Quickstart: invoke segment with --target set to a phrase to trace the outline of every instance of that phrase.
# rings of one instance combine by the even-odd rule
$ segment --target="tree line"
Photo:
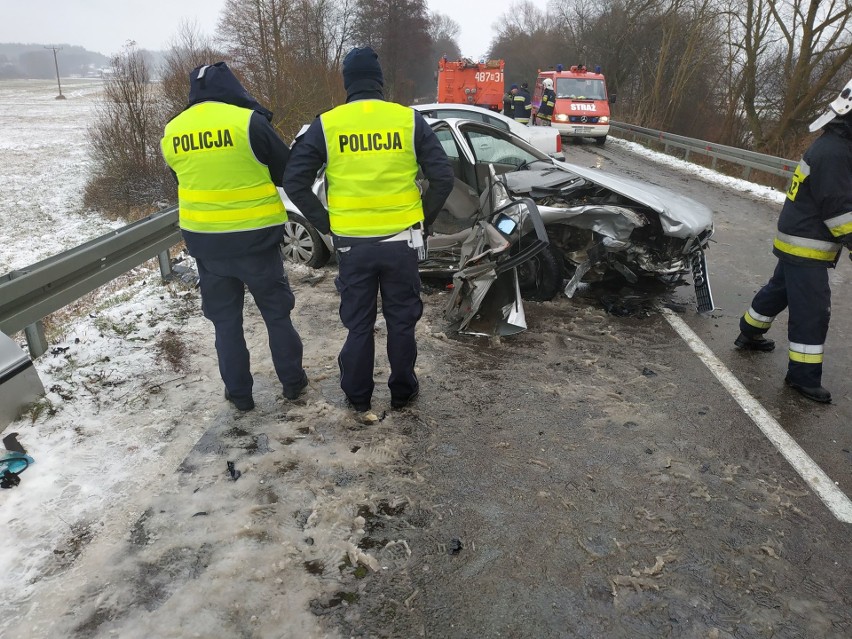
[[[534,81],[538,70],[581,63],[589,68],[602,67],[610,91],[618,96],[613,116],[623,121],[795,159],[808,142],[807,125],[852,75],[852,0],[744,0],[736,5],[725,0],[553,0],[547,3],[517,2],[495,19],[489,57],[505,59],[506,82]],[[197,65],[226,60],[249,91],[274,114],[273,124],[285,140],[291,140],[301,126],[346,99],[339,67],[350,47],[369,45],[378,51],[384,72],[386,98],[401,103],[435,99],[437,60],[443,55],[459,59],[459,25],[449,16],[430,12],[426,0],[225,0],[215,37],[204,35],[191,23],[181,24],[160,68],[153,70],[132,42],[111,62],[116,74],[106,80],[105,96],[92,130],[94,171],[85,191],[88,205],[126,217],[148,213],[156,201],[174,200],[175,185],[160,156],[159,141],[166,121],[186,107],[189,71]],[[156,71],[161,81],[151,82]]]
[[[795,159],[809,143],[807,126],[852,76],[852,1],[846,0],[693,0],[552,0],[544,8],[529,1],[515,3],[498,21],[490,55],[506,60],[507,81],[531,80],[539,69],[552,68],[555,64],[601,66],[611,93],[616,93],[615,119],[643,126]]]

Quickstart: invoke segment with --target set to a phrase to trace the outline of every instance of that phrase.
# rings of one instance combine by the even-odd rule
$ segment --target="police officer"
[[[295,144],[284,177],[286,192],[303,213],[322,233],[332,232],[340,271],[336,282],[340,297],[340,317],[349,334],[338,358],[341,387],[350,405],[358,412],[370,410],[374,384],[374,337],[378,291],[382,297],[382,310],[387,326],[387,351],[391,372],[388,382],[392,408],[403,408],[417,396],[420,387],[414,370],[417,353],[414,328],[422,313],[417,247],[423,242],[420,228],[433,222],[453,187],[454,176],[445,152],[428,124],[413,109],[383,100],[383,72],[373,48],[352,48],[343,61],[343,79],[348,101],[318,117]],[[328,211],[310,189],[322,164],[326,165]],[[419,165],[430,184],[422,196],[415,181]]]
[[[266,324],[274,368],[288,400],[297,398],[308,383],[302,364],[302,342],[289,317],[295,302],[283,265],[280,244],[287,215],[276,187],[281,185],[289,150],[270,124],[272,114],[251,97],[224,62],[196,67],[190,74],[189,106],[166,125],[161,147],[166,161],[178,179],[179,223],[189,253],[197,260],[203,313],[214,324],[219,370],[225,385],[225,397],[241,412],[254,408],[250,360],[243,333],[244,286],[248,286]]]
[[[827,269],[836,266],[842,246],[852,247],[852,81],[850,81],[824,114],[809,126],[812,132],[824,127],[824,132],[807,150],[795,171],[779,219],[773,251],[778,258],[777,266],[770,280],[756,295],[740,321],[740,333],[734,346],[745,350],[772,351],[775,342],[764,337],[778,314],[788,307],[789,363],[785,383],[810,400],[829,404],[832,394],[821,385],[824,348],[830,317],[830,290]]]
[[[542,91],[541,101],[537,115],[537,124],[544,126],[551,126],[551,121],[555,106],[556,95],[553,89],[553,80],[549,78],[545,78],[542,82],[543,92]]]
[[[528,85],[525,81],[516,92],[513,98],[513,119],[522,124],[529,124],[532,106],[531,101],[531,96],[528,90]]]

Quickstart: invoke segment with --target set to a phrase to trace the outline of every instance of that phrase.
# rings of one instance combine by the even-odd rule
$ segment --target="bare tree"
[[[579,62],[576,52],[568,49],[561,34],[564,23],[532,2],[528,1],[513,3],[507,12],[502,15],[495,24],[497,34],[491,44],[490,57],[505,60],[506,78],[508,82],[519,83],[526,81],[532,85],[539,69],[546,69],[562,62],[567,66]]]
[[[163,196],[167,174],[160,150],[160,141],[165,120],[162,104],[150,79],[150,74],[143,55],[131,40],[112,61],[113,73],[105,81],[103,96],[97,108],[97,118],[89,130],[93,171],[85,190],[85,204],[122,217],[135,217],[150,213]]]
[[[436,60],[430,59],[432,41],[429,35],[429,17],[425,0],[358,0],[355,36],[359,44],[372,46],[379,54],[384,76],[385,95],[388,99],[409,104],[418,92],[433,93],[432,80]]]
[[[338,65],[351,39],[354,17],[354,0],[227,0],[219,24],[219,32],[235,71],[250,92],[265,106],[275,113],[273,123],[285,137],[290,137],[316,114],[343,101],[344,95]]]
[[[460,32],[460,25],[448,15],[437,12],[431,12],[429,18],[429,24],[428,33],[432,43],[432,62],[435,66],[440,57],[445,55],[448,59],[453,60],[461,58],[462,54],[457,40]]]
[[[210,37],[201,33],[197,22],[182,21],[165,56],[161,72],[161,86],[165,112],[172,117],[184,109],[187,104],[190,72],[199,65],[212,64],[225,59],[224,55],[213,43]]]

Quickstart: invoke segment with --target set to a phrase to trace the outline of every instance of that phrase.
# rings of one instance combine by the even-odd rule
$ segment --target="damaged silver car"
[[[712,311],[713,305],[704,252],[713,232],[712,211],[704,205],[670,190],[600,170],[582,167],[553,159],[512,135],[475,122],[448,120],[434,123],[433,127],[447,152],[456,174],[456,186],[433,229],[437,233],[455,233],[474,215],[478,205],[477,196],[488,187],[489,175],[493,172],[504,185],[511,198],[527,197],[535,203],[546,228],[549,246],[519,268],[520,288],[526,300],[550,300],[561,290],[569,297],[573,296],[581,282],[591,282],[618,277],[634,284],[641,277],[662,277],[669,281],[678,281],[685,274],[692,272],[698,311]]]
[[[699,311],[711,311],[713,306],[704,253],[713,230],[711,211],[705,206],[670,190],[595,169],[590,169],[555,160],[510,133],[477,121],[448,119],[429,122],[446,152],[456,177],[453,190],[432,228],[427,259],[421,263],[421,274],[451,276],[454,284],[445,316],[461,332],[508,334],[525,328],[521,298],[539,301],[550,300],[562,291],[571,298],[581,282],[592,282],[617,277],[634,283],[641,277],[661,277],[674,282],[691,271]],[[319,268],[329,259],[331,240],[319,234],[302,216],[292,214],[283,248],[289,258]],[[314,189],[325,202],[324,183],[320,175]]]

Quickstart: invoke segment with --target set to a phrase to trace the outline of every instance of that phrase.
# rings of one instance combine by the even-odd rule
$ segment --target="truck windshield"
[[[599,79],[557,78],[556,87],[557,98],[589,99],[594,100],[601,100],[606,99],[606,95],[604,81]]]

